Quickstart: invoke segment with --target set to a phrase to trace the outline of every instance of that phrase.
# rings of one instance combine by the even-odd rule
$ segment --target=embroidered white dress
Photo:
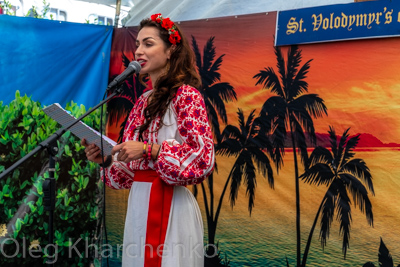
[[[196,200],[186,185],[201,183],[212,171],[214,164],[214,145],[203,98],[197,90],[190,86],[184,85],[179,88],[163,119],[163,125],[159,130],[160,122],[160,117],[153,121],[143,135],[151,143],[156,143],[162,145],[157,161],[140,159],[129,163],[115,162],[109,168],[105,169],[106,184],[114,189],[131,188],[130,192],[124,234],[124,251],[122,259],[123,266],[152,266],[145,255],[145,250],[159,250],[161,255],[161,267],[204,267],[203,223],[198,205]],[[172,186],[172,199],[168,208],[169,213],[167,218],[168,222],[165,235],[165,239],[162,247],[153,247],[145,242],[154,229],[148,229],[148,218],[155,208],[149,204],[153,185],[151,182],[135,181],[135,173],[139,179],[140,170],[154,170],[163,183]],[[138,140],[138,127],[144,123],[143,111],[146,106],[150,90],[140,97],[131,112],[126,124],[123,141]],[[164,203],[159,203],[160,207]]]

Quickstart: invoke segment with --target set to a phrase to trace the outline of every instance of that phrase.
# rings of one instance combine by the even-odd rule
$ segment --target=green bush
[[[43,205],[43,190],[42,183],[48,176],[47,168],[48,154],[46,149],[31,157],[12,173],[0,180],[0,266],[41,266],[47,263],[52,263],[56,266],[87,266],[93,262],[98,263],[97,259],[101,252],[97,248],[101,247],[99,242],[100,236],[99,231],[102,214],[101,205],[102,197],[101,193],[103,185],[99,178],[99,171],[97,165],[86,160],[84,149],[79,140],[68,131],[58,141],[58,153],[56,157],[56,199],[54,215],[54,246],[48,245],[48,214]],[[0,173],[26,155],[60,127],[54,120],[43,113],[41,103],[33,101],[26,96],[21,97],[17,90],[15,99],[8,106],[0,102]],[[95,128],[100,124],[100,111],[98,109],[84,119],[85,123]],[[71,102],[65,107],[77,118],[85,112],[85,106]],[[57,250],[55,254],[50,255],[50,248],[56,246]]]

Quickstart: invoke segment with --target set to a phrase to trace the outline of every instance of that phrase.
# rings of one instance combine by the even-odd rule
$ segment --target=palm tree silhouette
[[[214,37],[209,38],[204,48],[203,59],[202,57],[195,38],[196,37],[192,36],[192,45],[196,60],[197,68],[203,84],[199,90],[203,97],[215,139],[218,143],[221,138],[219,127],[219,117],[226,125],[227,121],[227,116],[224,102],[228,102],[236,100],[236,93],[231,85],[225,82],[220,82],[221,76],[218,71],[221,65],[224,54],[220,56],[214,61],[216,54],[216,49],[214,45]],[[214,201],[213,178],[213,172],[206,181],[208,185],[209,200],[208,202],[207,193],[204,183],[201,184],[203,198],[205,207],[206,217],[208,228],[208,243],[211,245],[215,245],[215,236],[218,217],[214,215]],[[208,255],[214,255],[213,246],[208,246],[212,250],[207,252]],[[197,186],[193,186],[194,195],[197,196],[198,191]],[[215,162],[215,170],[217,170],[217,165]]]
[[[123,89],[122,93],[112,98],[107,104],[108,124],[111,125],[120,121],[123,116],[125,120],[121,123],[119,137],[118,141],[122,141],[123,132],[127,118],[134,104],[137,100],[143,93],[145,89],[144,85],[140,83],[139,78],[134,75],[130,78],[125,80],[121,85]],[[130,61],[123,52],[122,57],[122,61],[125,68],[129,66]],[[110,77],[109,82],[110,82],[118,75],[113,75],[115,76]]]
[[[264,103],[260,114],[260,118],[264,125],[272,128],[272,142],[275,149],[274,155],[278,170],[283,163],[285,143],[287,132],[289,132],[293,151],[295,172],[296,215],[297,259],[297,266],[300,266],[301,257],[300,252],[300,208],[299,175],[296,148],[300,150],[300,156],[303,163],[307,162],[308,155],[307,151],[306,136],[304,131],[308,133],[312,142],[316,143],[316,137],[312,117],[317,118],[327,114],[327,109],[322,99],[315,94],[305,94],[308,90],[308,84],[305,79],[309,69],[311,60],[307,61],[303,66],[299,68],[302,57],[301,52],[296,45],[292,45],[288,50],[288,54],[286,63],[279,47],[274,47],[277,60],[277,64],[279,77],[271,67],[266,68],[254,76],[257,80],[256,85],[262,84],[264,88],[270,90],[278,95],[271,97]]]
[[[238,191],[242,182],[246,185],[246,194],[248,198],[248,208],[250,215],[254,206],[256,183],[256,166],[259,173],[268,178],[269,187],[274,188],[274,184],[273,171],[268,156],[264,153],[264,149],[271,153],[272,147],[265,135],[258,133],[258,122],[254,117],[255,110],[252,111],[246,121],[245,120],[242,110],[239,109],[237,113],[238,115],[239,128],[232,125],[227,125],[223,131],[221,137],[221,141],[216,148],[216,153],[223,156],[236,156],[235,162],[226,181],[216,209],[215,216],[206,210],[209,234],[209,239],[210,243],[214,241],[218,220],[222,205],[223,199],[229,184],[230,184],[230,196],[229,198],[232,209],[238,196]]]
[[[317,146],[310,155],[308,167],[300,178],[306,183],[318,185],[326,185],[328,189],[323,198],[310,231],[302,262],[302,266],[306,265],[307,258],[314,230],[320,214],[321,214],[321,224],[320,234],[321,244],[324,249],[329,235],[332,222],[336,211],[338,214],[336,217],[340,225],[339,231],[343,238],[342,245],[342,251],[345,258],[350,239],[351,213],[351,201],[349,195],[352,196],[354,204],[364,213],[365,211],[367,222],[371,227],[373,224],[373,217],[372,206],[368,196],[368,190],[374,195],[374,191],[371,174],[366,164],[362,159],[354,158],[355,154],[353,151],[357,145],[359,140],[359,135],[350,138],[348,133],[349,129],[345,130],[338,144],[334,128],[330,127],[329,131],[331,147],[331,152],[326,148]]]
[[[216,54],[216,50],[214,44],[214,37],[209,38],[204,48],[203,58],[202,58],[195,38],[192,35],[192,44],[195,55],[197,68],[202,81],[202,86],[198,89],[204,98],[205,104],[214,135],[217,141],[220,135],[218,118],[220,118],[224,124],[227,124],[227,116],[225,106],[225,102],[229,102],[237,100],[236,93],[231,85],[226,82],[220,82],[221,76],[218,71],[221,65],[224,54],[220,56],[214,61]]]
[[[254,114],[255,110],[251,112],[246,121],[242,110],[238,108],[238,116],[239,128],[232,125],[227,125],[223,131],[221,143],[217,145],[216,153],[223,156],[235,156],[236,160],[231,170],[220,197],[219,204],[217,209],[216,218],[218,217],[224,195],[230,182],[230,202],[232,209],[238,196],[238,191],[242,181],[246,186],[246,195],[249,197],[248,208],[250,215],[254,206],[256,182],[256,166],[259,173],[268,178],[269,187],[274,188],[274,182],[273,173],[269,158],[264,152],[265,149],[269,154],[272,159],[273,157],[270,141],[264,135],[260,135],[257,126],[258,124]]]
[[[394,264],[393,259],[388,249],[382,239],[381,237],[380,242],[380,244],[378,256],[379,266],[382,267],[394,267]],[[375,264],[372,262],[368,262],[364,264],[363,267],[375,267]],[[396,266],[399,267],[400,267],[400,264]]]

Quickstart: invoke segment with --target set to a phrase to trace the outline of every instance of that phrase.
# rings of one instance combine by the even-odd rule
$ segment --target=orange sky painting
[[[400,124],[398,119],[400,115],[400,77],[398,66],[400,59],[400,38],[371,39],[300,45],[303,58],[302,64],[313,58],[306,82],[309,84],[309,93],[316,93],[324,100],[328,110],[328,116],[321,119],[314,120],[316,131],[322,133],[326,133],[330,125],[334,126],[338,135],[351,126],[350,134],[367,133],[374,135],[384,143],[400,143]],[[236,124],[237,118],[237,108],[243,109],[247,118],[251,110],[255,109],[259,110],[264,102],[271,94],[259,86],[255,86],[256,81],[253,76],[266,67],[273,67],[277,73],[275,54],[273,48],[273,38],[275,31],[276,12],[271,13],[233,17],[228,20],[222,18],[182,23],[182,28],[195,36],[199,40],[205,40],[215,35],[216,57],[225,54],[220,70],[222,82],[228,82],[235,87],[238,97],[238,101],[226,105],[230,124]],[[259,18],[260,24],[250,24],[255,16]],[[203,52],[204,42],[198,42],[200,51]],[[285,59],[287,47],[283,47]],[[238,27],[231,27],[232,23]]]
[[[365,133],[371,134],[384,143],[400,143],[400,107],[400,76],[398,66],[400,59],[400,38],[387,38],[359,40],[300,45],[303,58],[302,64],[312,59],[309,72],[306,80],[309,85],[309,93],[316,93],[323,99],[328,109],[328,117],[313,120],[317,133],[327,133],[329,126],[334,126],[338,135],[351,126],[350,134]],[[221,82],[228,82],[234,87],[238,97],[236,102],[226,104],[229,124],[237,125],[237,111],[240,107],[247,117],[254,108],[258,113],[263,103],[273,94],[259,86],[255,86],[256,80],[252,77],[265,67],[272,67],[277,72],[273,43],[276,25],[276,12],[182,22],[180,25],[191,41],[191,36],[195,37],[200,51],[202,55],[206,40],[213,36],[216,49],[216,58],[224,54],[223,61],[220,68]],[[286,59],[287,47],[282,47],[283,53]],[[132,29],[128,30],[131,36],[135,35]],[[255,17],[259,23],[254,23]],[[117,51],[121,51],[120,46]]]

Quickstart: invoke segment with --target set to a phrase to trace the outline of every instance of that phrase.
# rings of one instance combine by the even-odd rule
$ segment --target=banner
[[[384,1],[370,1],[357,3],[323,6],[293,10],[278,11],[275,45],[281,46],[286,45],[322,42],[358,39],[399,36],[400,28],[400,2],[396,1],[382,0]]]
[[[232,135],[226,134],[220,143],[230,138],[233,144],[231,153],[222,153],[215,139],[217,171],[197,189],[197,200],[201,209],[205,228],[204,245],[218,244],[218,264],[207,258],[205,266],[301,266],[327,266],[331,267],[356,266],[379,266],[384,262],[400,263],[400,227],[399,172],[400,154],[400,111],[398,107],[400,100],[400,77],[398,73],[400,38],[374,39],[283,47],[273,46],[277,12],[181,22],[181,26],[196,54],[198,68],[202,74],[203,85],[199,90],[209,103],[224,103],[214,107],[212,123],[217,120],[220,132],[236,129]],[[107,189],[107,230],[114,248],[110,266],[119,266],[118,245],[122,244],[125,214],[129,191]],[[134,56],[137,28],[118,29],[114,39],[111,65],[115,65],[113,74],[119,74]],[[135,90],[135,81],[132,77],[125,85],[133,90],[119,100],[132,105],[144,89]],[[268,125],[282,124],[278,127],[272,127],[263,133],[256,121],[270,118]],[[110,128],[117,137],[127,113],[119,113],[117,126]],[[266,133],[270,144],[255,138]],[[283,153],[278,167],[275,162],[283,145]],[[235,90],[235,97],[224,93],[231,87]],[[315,176],[310,175],[310,170],[315,171]],[[384,25],[384,16],[379,20]],[[281,118],[288,114],[287,121]]]
[[[88,107],[94,106],[101,100],[107,86],[110,57],[111,39],[113,30],[112,26],[102,26],[87,24],[82,24],[14,16],[2,15],[0,19],[0,74],[0,99],[5,105],[15,98],[14,92],[19,90],[22,95],[26,94],[36,101],[40,101],[44,106],[57,102],[64,107],[66,103],[72,100]]]

